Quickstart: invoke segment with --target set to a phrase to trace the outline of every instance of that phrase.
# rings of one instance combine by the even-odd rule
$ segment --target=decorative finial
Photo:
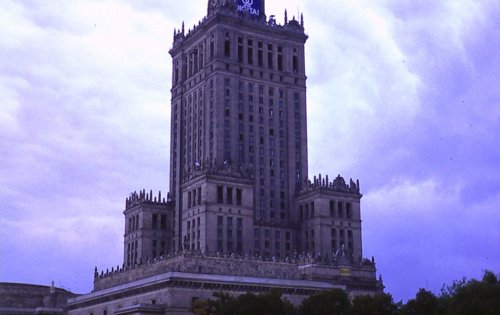
[[[284,21],[285,25],[289,23],[288,22],[287,10],[285,9],[284,17]]]
[[[300,24],[303,29],[304,25],[304,20],[302,12],[301,14],[301,18],[300,16],[301,21]]]
[[[182,23],[182,32],[181,30],[183,36],[185,32],[184,20]]]

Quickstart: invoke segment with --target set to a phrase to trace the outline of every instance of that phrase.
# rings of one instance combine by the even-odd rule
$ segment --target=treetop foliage
[[[359,296],[349,299],[348,295],[343,289],[334,289],[316,293],[303,300],[299,306],[295,307],[278,291],[272,291],[262,294],[247,293],[238,296],[234,296],[221,292],[214,293],[214,299],[193,301],[191,311],[197,315],[500,315],[500,277],[489,271],[485,271],[482,280],[463,280],[455,281],[449,286],[443,287],[440,294],[436,295],[430,291],[420,288],[416,294],[415,298],[408,300],[406,304],[402,302],[395,303],[391,295],[387,293],[379,293],[372,296]]]

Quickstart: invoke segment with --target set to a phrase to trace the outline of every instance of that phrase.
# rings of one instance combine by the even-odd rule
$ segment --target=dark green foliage
[[[400,315],[496,315],[500,314],[500,282],[493,272],[486,271],[481,282],[475,279],[467,281],[464,279],[458,281],[454,281],[451,285],[442,289],[440,295],[436,296],[431,292],[421,289],[417,293],[415,299],[411,299],[401,308]]]
[[[500,314],[500,282],[493,272],[489,271],[486,271],[481,281],[473,280],[465,282],[465,281],[454,287],[449,296],[447,296],[447,304],[448,314],[465,315],[473,314],[476,315],[496,315]]]
[[[264,294],[257,295],[249,293],[239,296],[236,300],[234,307],[234,314],[243,315],[252,315],[256,314],[261,315],[287,315],[291,313],[292,307],[291,303],[281,298],[281,293],[277,291],[271,291],[271,292]]]
[[[475,280],[465,280],[455,281],[449,286],[442,289],[439,296],[424,289],[419,289],[415,297],[405,304],[401,302],[394,304],[391,294],[381,293],[371,296],[359,296],[354,298],[351,303],[346,292],[340,289],[319,292],[303,300],[302,304],[296,310],[287,299],[283,299],[279,291],[271,291],[267,293],[257,295],[248,293],[235,297],[223,292],[214,293],[214,300],[197,300],[192,302],[191,311],[197,315],[332,315],[500,315],[500,279],[492,272],[486,271],[481,281]]]
[[[369,296],[367,295],[355,297],[353,300],[350,315],[393,315],[397,314],[397,307],[393,301],[392,295],[385,293],[380,293],[373,296]]]
[[[415,299],[410,299],[402,309],[402,314],[415,315],[437,315],[444,314],[444,310],[442,306],[442,303],[438,297],[431,292],[421,288],[417,293]]]
[[[345,291],[340,289],[331,289],[333,290],[323,291],[315,294],[309,297],[304,300],[299,308],[299,315],[343,315],[348,314],[350,307],[350,303],[347,295]]]
[[[192,302],[191,309],[192,312],[197,315],[283,315],[287,315],[292,314],[293,308],[292,304],[285,299],[282,299],[280,291],[271,291],[267,293],[257,295],[250,293],[248,293],[235,297],[223,292],[216,292],[213,294],[216,300],[197,300]]]

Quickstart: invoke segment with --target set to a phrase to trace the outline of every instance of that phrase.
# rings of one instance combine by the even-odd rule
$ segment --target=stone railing
[[[305,278],[307,271],[300,272],[302,266],[321,266],[330,270],[329,275],[339,275],[339,268],[348,266],[350,270],[359,271],[363,270],[364,274],[375,274],[375,262],[367,259],[359,261],[354,261],[350,258],[345,256],[328,258],[329,257],[314,257],[310,254],[296,255],[291,258],[263,257],[259,255],[248,255],[213,253],[204,253],[192,251],[185,251],[180,253],[171,254],[139,263],[132,266],[118,266],[99,273],[96,266],[94,277],[94,290],[99,290],[167,272],[182,272],[227,275],[250,277],[285,279],[301,279]]]

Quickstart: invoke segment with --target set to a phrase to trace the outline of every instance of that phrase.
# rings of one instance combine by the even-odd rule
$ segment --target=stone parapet
[[[318,177],[314,176],[313,180],[306,180],[299,194],[305,193],[309,191],[318,190],[328,190],[338,192],[342,192],[356,194],[360,194],[360,190],[359,179],[354,182],[351,178],[349,184],[346,184],[344,178],[339,175],[332,181],[330,182],[327,174],[324,178],[320,173]]]
[[[293,259],[279,260],[275,259],[265,260],[260,257],[244,255],[244,256],[220,254],[183,253],[178,255],[172,255],[128,268],[119,268],[99,274],[96,269],[94,280],[94,292],[102,290],[168,272],[178,272],[214,275],[221,275],[275,279],[306,280],[315,280],[328,282],[334,284],[344,284],[352,282],[348,279],[357,279],[374,287],[377,285],[375,263],[367,260],[357,263],[343,259],[327,261],[321,261],[315,260],[309,256],[298,256]]]

